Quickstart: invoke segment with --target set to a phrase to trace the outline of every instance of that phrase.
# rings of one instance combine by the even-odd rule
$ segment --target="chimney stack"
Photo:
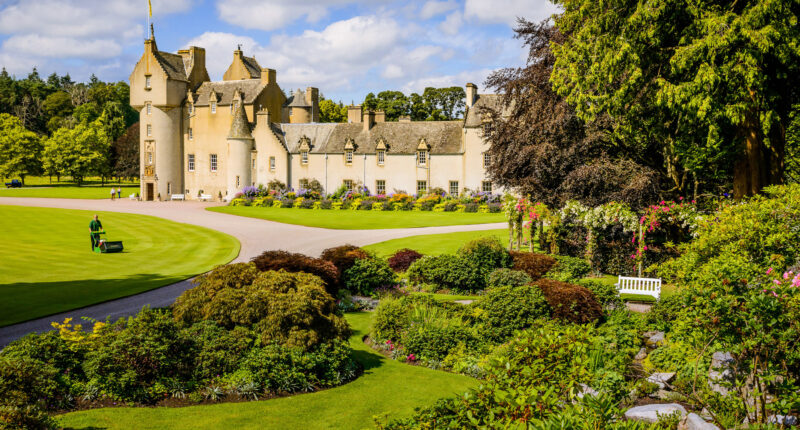
[[[409,116],[400,116],[398,119],[399,123],[400,122],[406,123],[411,122],[411,117]]]
[[[385,111],[381,110],[377,110],[379,111],[375,111],[374,116],[375,114],[375,123],[381,123],[385,122],[386,118]]]
[[[319,122],[319,92],[318,88],[312,87],[307,87],[305,94],[305,99],[307,103],[311,106],[311,122]]]
[[[473,106],[477,100],[477,93],[478,89],[476,85],[472,83],[466,83],[466,106],[469,108],[473,107]]]
[[[348,123],[362,123],[362,109],[360,105],[350,105],[347,109],[348,119]]]
[[[365,111],[363,115],[364,129],[364,131],[368,131],[371,129],[375,122],[375,113],[372,111]]]
[[[261,82],[265,84],[276,83],[277,83],[276,78],[276,70],[274,69],[266,68],[262,68],[261,71]]]

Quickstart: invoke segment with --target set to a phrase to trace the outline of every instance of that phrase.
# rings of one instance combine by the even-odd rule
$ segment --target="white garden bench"
[[[129,199],[132,200],[137,200],[137,197],[135,193],[133,193],[129,195]]]
[[[183,194],[172,194],[171,196],[171,200],[185,200],[185,195]]]
[[[213,196],[209,194],[202,194],[199,196],[199,200],[204,201],[209,201],[213,199]]]
[[[618,284],[615,284],[619,294],[629,294],[648,295],[654,297],[657,301],[660,297],[661,285],[661,279],[653,278],[643,278],[618,276]]]

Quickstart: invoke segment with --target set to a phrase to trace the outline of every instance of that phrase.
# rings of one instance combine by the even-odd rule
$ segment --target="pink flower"
[[[771,266],[766,272],[767,275],[771,274],[773,270],[773,269]]]
[[[778,297],[779,297],[777,293],[774,291],[772,291],[772,295],[777,298]]]
[[[410,354],[407,356],[407,360],[410,361],[415,361],[416,359],[415,355],[414,354]]]
[[[785,272],[783,275],[783,279],[786,280],[788,280],[790,276],[790,272]]]
[[[781,285],[781,281],[776,279],[777,280],[772,281],[777,285]]]
[[[648,249],[649,248],[645,245],[643,248],[644,251],[647,251]]]

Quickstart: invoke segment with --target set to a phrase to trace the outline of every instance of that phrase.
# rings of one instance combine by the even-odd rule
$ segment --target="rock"
[[[599,394],[600,393],[589,386],[585,384],[580,384],[579,386],[579,390],[577,394],[577,398],[582,399],[585,395],[598,396]]]
[[[655,332],[646,332],[645,335],[646,340],[645,343],[648,347],[653,348],[657,347],[664,342],[665,338],[665,333],[661,331]]]
[[[703,418],[698,415],[694,413],[690,413],[683,418],[680,422],[678,426],[678,430],[720,430],[719,427],[711,423],[706,422]]]
[[[474,302],[474,300],[464,299],[466,300],[456,300],[453,302],[464,305],[468,305]]]
[[[676,393],[666,390],[662,389],[658,389],[655,393],[651,394],[651,396],[650,397],[662,400],[672,400],[676,397]]]
[[[708,383],[711,390],[722,395],[727,395],[730,391],[730,389],[722,385],[722,381],[727,381],[731,382],[733,378],[733,375],[731,371],[727,369],[721,372],[716,370],[710,369],[708,377]]]
[[[650,375],[647,379],[648,382],[653,383],[657,385],[662,389],[666,388],[667,384],[675,377],[675,373],[672,372],[668,373],[654,373]]]
[[[686,416],[686,411],[684,407],[675,403],[671,403],[667,404],[653,404],[635,407],[629,409],[624,413],[626,419],[652,423],[658,422],[659,417],[665,417],[671,415],[677,411],[681,417]]]
[[[730,353],[726,352],[715,352],[712,357],[711,367],[713,368],[728,367],[732,365],[735,361],[733,357]]]
[[[648,356],[646,348],[642,347],[640,350],[636,355],[634,358],[635,361],[641,361],[643,360]]]
[[[791,427],[792,426],[796,426],[800,424],[800,421],[797,416],[793,416],[791,415],[787,416],[781,415],[773,415],[768,417],[768,422],[774,424],[782,425]]]

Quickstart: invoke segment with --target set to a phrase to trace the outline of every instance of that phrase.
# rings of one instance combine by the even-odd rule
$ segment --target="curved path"
[[[0,205],[8,205],[132,213],[155,216],[178,222],[196,225],[216,230],[236,237],[241,243],[240,255],[232,262],[245,262],[267,250],[279,249],[317,256],[326,248],[348,243],[359,246],[415,235],[498,229],[507,227],[506,223],[395,229],[367,230],[335,230],[285,224],[259,219],[225,214],[205,210],[206,207],[220,205],[215,203],[185,202],[142,202],[126,200],[95,200],[0,197]],[[180,282],[139,294],[5,327],[0,328],[0,348],[11,341],[31,332],[39,332],[51,329],[50,323],[71,317],[78,322],[82,315],[104,321],[109,316],[114,319],[135,314],[144,306],[162,307],[170,304],[185,290],[191,288],[191,279]]]

